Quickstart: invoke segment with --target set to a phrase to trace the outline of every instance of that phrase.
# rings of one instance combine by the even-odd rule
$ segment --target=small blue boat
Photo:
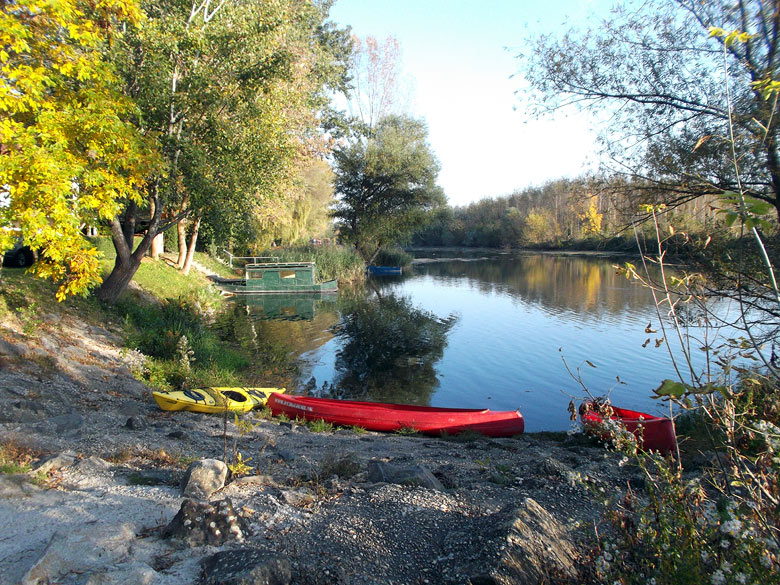
[[[367,269],[370,275],[402,275],[402,267],[398,266],[380,266],[368,265]]]

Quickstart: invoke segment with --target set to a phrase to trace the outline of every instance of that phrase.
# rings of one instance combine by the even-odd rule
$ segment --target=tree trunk
[[[178,256],[176,265],[179,269],[183,269],[186,258],[187,251],[186,230],[186,220],[182,219],[177,223],[178,245]]]
[[[188,275],[192,262],[196,246],[201,218],[197,217],[194,222],[191,237],[187,251],[186,257],[182,269],[183,274]]]
[[[161,214],[162,209],[159,203],[159,181],[155,181],[152,191],[152,200],[155,204],[148,230],[136,249],[132,249],[134,243],[133,234],[136,207],[135,203],[130,203],[124,215],[124,225],[116,218],[110,222],[113,243],[117,253],[115,264],[111,273],[97,290],[96,295],[102,301],[114,304],[132,279],[142,260],[151,246],[152,241],[157,234],[160,226]]]
[[[155,260],[159,260],[160,254],[164,252],[164,233],[160,233],[153,238],[150,251],[151,257]]]

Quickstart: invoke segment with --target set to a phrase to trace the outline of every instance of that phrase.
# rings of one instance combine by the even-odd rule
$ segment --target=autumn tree
[[[388,36],[383,42],[371,36],[363,38],[352,36],[353,52],[350,60],[351,88],[349,94],[349,109],[353,116],[368,128],[374,128],[381,119],[390,115],[399,113],[403,108],[403,90],[401,80],[401,45],[395,37]]]
[[[679,203],[705,194],[739,190],[771,204],[780,216],[780,162],[777,99],[767,99],[767,83],[775,79],[780,55],[780,13],[776,3],[751,0],[701,2],[697,0],[668,0],[615,10],[612,17],[589,31],[572,30],[560,38],[549,35],[542,36],[524,57],[522,72],[534,95],[533,113],[543,114],[569,105],[609,114],[609,126],[602,139],[614,162],[613,170],[630,175],[636,185],[664,192],[668,203]],[[729,34],[710,35],[711,27],[744,33],[741,42],[729,42]],[[733,160],[738,159],[741,176],[737,177]]]
[[[390,116],[379,121],[376,127],[360,138],[337,149],[334,154],[336,180],[335,189],[338,198],[333,214],[340,237],[354,247],[365,261],[370,264],[383,246],[397,242],[410,235],[427,221],[426,214],[444,203],[443,190],[435,183],[440,167],[427,141],[427,126],[421,121],[403,116]]]
[[[113,220],[121,209],[120,200],[138,204],[148,171],[158,167],[154,146],[129,122],[134,105],[122,96],[114,68],[105,60],[103,50],[120,39],[118,20],[131,29],[143,16],[135,2],[128,0],[95,3],[78,0],[17,0],[3,3],[0,19],[0,179],[3,191],[0,204],[0,254],[14,244],[19,229],[25,244],[41,252],[33,271],[58,283],[57,299],[61,300],[68,294],[82,293],[100,281],[97,251],[82,238],[81,227]]]
[[[143,203],[127,200],[122,217],[111,222],[112,239],[118,254],[114,269],[98,292],[100,297],[111,302],[123,291],[158,233],[178,224],[183,218],[191,221],[191,230],[206,218],[229,227],[253,222],[255,215],[291,188],[295,163],[316,135],[315,109],[324,103],[325,86],[337,85],[344,74],[347,36],[326,22],[327,6],[304,0],[266,2],[259,0],[150,0],[144,5],[150,19],[139,33],[127,36],[117,52],[117,61],[126,84],[126,92],[136,100],[142,113],[136,121],[143,132],[159,135],[166,155],[166,172],[150,176]],[[145,234],[136,247],[133,236],[138,220],[144,221]]]

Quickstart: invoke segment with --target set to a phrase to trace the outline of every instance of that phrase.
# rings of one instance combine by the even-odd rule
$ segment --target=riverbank
[[[4,553],[0,558],[0,584],[60,582],[67,583],[237,583],[233,577],[203,572],[226,557],[256,573],[253,582],[387,584],[432,583],[525,583],[573,581],[588,562],[587,547],[607,495],[617,496],[629,483],[639,490],[644,482],[638,470],[581,437],[526,435],[516,439],[454,438],[450,439],[331,430],[321,432],[290,422],[251,417],[241,429],[217,416],[159,411],[148,388],[133,377],[134,355],[122,350],[121,323],[95,322],[85,313],[57,306],[40,314],[34,328],[10,314],[3,317],[0,347],[0,441],[8,473],[0,474],[0,521]],[[229,463],[237,452],[252,469],[246,477],[234,477],[203,499],[213,504],[229,498],[235,530],[222,532],[229,538],[195,538],[209,531],[175,531],[185,498],[180,485],[189,464],[206,459],[222,460],[227,449]],[[191,524],[207,518],[219,525],[218,507],[189,517]],[[280,576],[278,580],[257,580],[263,572]]]

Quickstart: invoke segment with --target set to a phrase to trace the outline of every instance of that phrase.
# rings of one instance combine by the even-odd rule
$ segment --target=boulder
[[[286,558],[277,554],[257,549],[245,548],[219,552],[205,559],[202,563],[201,585],[289,585],[292,581],[292,571],[290,561]]]
[[[227,498],[213,504],[205,502],[188,499],[184,501],[176,515],[163,531],[163,538],[176,538],[182,540],[192,546],[208,545],[219,546],[231,540],[243,542],[245,529],[239,517],[234,508],[230,499]]]
[[[94,573],[88,577],[84,585],[152,585],[159,580],[160,575],[146,564],[137,562],[132,562],[125,565],[121,565],[112,570],[106,572]]]
[[[107,568],[127,560],[135,534],[130,524],[114,525],[102,525],[89,524],[55,532],[41,556],[23,578],[22,585],[46,585],[65,581],[68,576],[105,572]]]
[[[124,426],[130,430],[141,431],[147,429],[148,423],[144,417],[139,415],[131,415],[127,420]]]
[[[42,473],[47,473],[51,471],[56,471],[74,465],[78,459],[78,456],[73,451],[64,451],[64,452],[44,458],[33,469]]]
[[[227,476],[228,468],[224,462],[214,459],[205,459],[199,461],[193,462],[188,468],[182,481],[182,495],[189,498],[206,500],[215,492],[224,486]]]
[[[530,498],[526,498],[520,507],[511,513],[507,528],[506,545],[501,558],[498,573],[509,578],[509,582],[519,585],[534,585],[540,583],[564,583],[568,581],[574,582],[577,577],[575,562],[577,550],[568,530],[537,502]]]
[[[406,466],[401,466],[378,460],[372,460],[368,462],[368,480],[375,483],[384,482],[405,485],[419,486],[440,491],[444,491],[444,487],[441,483],[428,469],[421,465],[417,464]]]

